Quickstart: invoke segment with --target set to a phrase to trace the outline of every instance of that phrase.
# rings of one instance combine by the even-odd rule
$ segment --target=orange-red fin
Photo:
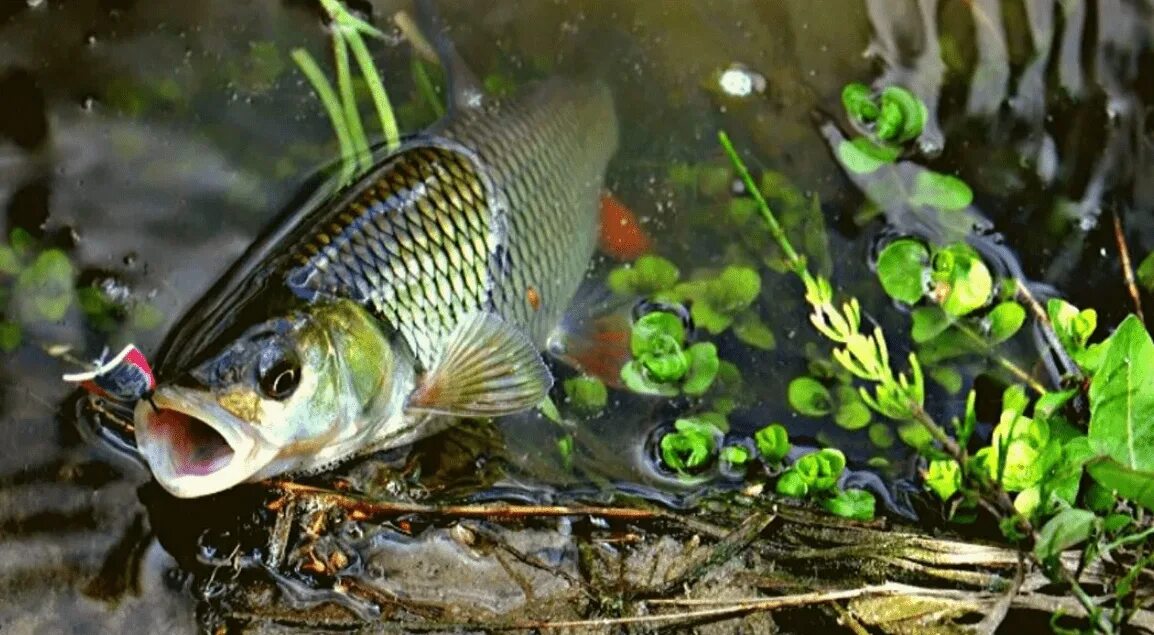
[[[616,296],[596,283],[588,283],[578,294],[569,313],[550,338],[548,349],[551,355],[566,364],[599,379],[607,385],[618,388],[623,386],[620,377],[621,370],[632,358],[630,347],[631,313],[635,299]]]
[[[633,261],[651,250],[651,240],[642,227],[635,213],[609,192],[605,192],[601,195],[599,248],[602,252],[619,261]]]

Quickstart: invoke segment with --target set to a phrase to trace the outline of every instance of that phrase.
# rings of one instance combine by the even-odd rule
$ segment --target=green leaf
[[[715,453],[721,433],[715,426],[698,418],[688,418],[675,421],[675,431],[668,433],[661,438],[660,445],[662,459],[667,466],[681,474],[696,471],[708,465]]]
[[[657,382],[649,378],[643,366],[638,361],[632,361],[623,366],[620,374],[623,382],[627,388],[638,394],[657,395],[669,397],[677,396],[680,392],[677,386],[672,384]]]
[[[1035,417],[1039,418],[1050,419],[1058,415],[1059,411],[1065,406],[1065,404],[1077,394],[1077,389],[1068,389],[1066,390],[1049,392],[1041,396],[1035,404],[1034,411]]]
[[[577,409],[588,413],[597,412],[603,409],[607,405],[608,394],[605,385],[596,378],[583,376],[567,379],[564,383],[564,389],[570,402]]]
[[[957,243],[938,250],[933,256],[931,277],[935,284],[935,293],[939,298],[939,303],[947,314],[957,317],[963,316],[987,304],[993,291],[993,279],[988,268],[974,249],[965,243]]]
[[[53,322],[61,320],[65,315],[74,298],[73,280],[74,274],[72,265],[67,255],[58,249],[51,249],[40,253],[29,267],[24,269],[17,278],[14,289],[14,298],[17,302],[18,312],[23,322],[30,323],[42,320]]]
[[[20,345],[22,338],[22,331],[21,327],[18,323],[10,321],[0,321],[0,350],[6,353],[14,351]]]
[[[744,466],[751,458],[751,454],[748,448],[742,445],[734,445],[724,446],[720,453],[720,460],[731,466],[736,467]]]
[[[556,444],[558,452],[561,457],[563,467],[567,471],[572,470],[574,442],[573,437],[567,435],[557,439]]]
[[[850,140],[844,140],[839,143],[836,150],[838,158],[843,167],[850,172],[857,174],[870,174],[887,165],[891,164],[900,153],[900,148],[878,145],[866,137],[856,137]]]
[[[679,269],[669,261],[658,256],[650,255],[644,255],[632,264],[616,268],[609,273],[608,284],[613,291],[622,295],[636,295],[647,296],[670,289],[676,284],[680,276]]]
[[[809,493],[809,487],[806,482],[796,470],[792,468],[781,474],[775,486],[776,493],[785,496],[795,498],[803,498]]]
[[[1149,510],[1154,511],[1154,471],[1133,469],[1109,458],[1100,458],[1086,463],[1086,469],[1094,480],[1103,487]]]
[[[844,87],[841,95],[842,103],[848,117],[864,127],[873,124],[881,114],[881,109],[870,88],[863,84],[854,82],[848,84]]]
[[[786,429],[780,424],[774,423],[759,430],[754,433],[754,441],[764,462],[768,464],[777,464],[784,460],[791,448]]]
[[[733,221],[739,224],[743,224],[756,214],[759,208],[757,203],[754,199],[746,197],[736,197],[730,199],[727,205],[727,210],[728,214]]]
[[[21,264],[19,259],[16,254],[15,250],[8,246],[0,244],[0,274],[13,275],[17,274],[21,268]]]
[[[710,387],[718,373],[720,363],[717,354],[716,346],[709,342],[700,342],[693,345],[687,350],[686,355],[689,360],[689,368],[684,379],[682,390],[685,394],[693,396],[701,395]]]
[[[973,194],[970,188],[964,181],[952,176],[927,170],[918,173],[914,185],[914,190],[910,198],[910,203],[914,205],[924,205],[947,211],[958,211],[966,208],[972,203]]]
[[[927,371],[930,378],[943,387],[948,393],[953,394],[960,392],[963,386],[964,379],[958,370],[949,366],[934,366]]]
[[[709,304],[717,311],[731,316],[750,306],[760,293],[761,283],[759,274],[753,268],[738,266],[731,266],[725,268],[719,276],[709,286],[706,297]]]
[[[697,167],[697,187],[702,194],[708,197],[717,197],[729,192],[734,181],[734,173],[729,165],[714,165],[704,164]]]
[[[898,437],[907,445],[920,451],[927,449],[933,441],[933,438],[929,431],[921,424],[915,421],[900,422],[897,427]]]
[[[788,402],[794,410],[803,415],[818,417],[829,414],[832,409],[832,398],[826,387],[812,377],[802,376],[794,379],[790,382],[787,392]]]
[[[924,343],[938,336],[953,324],[953,318],[946,314],[941,307],[935,305],[915,308],[911,313],[912,321],[911,336],[916,343]]]
[[[899,239],[890,243],[882,250],[877,263],[877,274],[884,289],[889,296],[902,302],[912,305],[921,299],[925,291],[925,276],[926,268],[930,261],[929,250],[921,243],[911,239]]]
[[[868,436],[872,444],[878,448],[885,449],[892,447],[895,440],[894,433],[889,425],[882,423],[875,423],[869,427]]]
[[[1004,342],[1017,333],[1025,321],[1026,311],[1019,303],[1008,301],[1000,304],[993,308],[985,318],[991,342],[997,344]]]
[[[37,243],[36,239],[25,229],[18,227],[10,231],[9,244],[17,257],[21,259],[30,256],[36,247]]]
[[[1154,343],[1137,316],[1129,315],[1111,337],[1101,366],[1092,379],[1089,391],[1091,413],[1088,434],[1092,448],[1096,453],[1109,457],[1125,468],[1141,472],[1154,472]]]
[[[844,454],[839,450],[831,448],[825,448],[800,457],[791,468],[798,473],[811,491],[816,492],[825,492],[833,489],[845,468],[846,462]]]
[[[857,430],[868,426],[871,420],[871,412],[868,407],[861,399],[857,391],[851,386],[838,386],[837,391],[837,398],[838,404],[835,414],[835,421],[839,427],[848,430]]]
[[[840,492],[831,498],[824,499],[821,504],[825,510],[837,516],[862,521],[872,520],[875,515],[876,502],[874,497],[870,492],[859,489],[848,489]]]
[[[695,325],[714,335],[722,334],[733,322],[733,316],[722,313],[718,311],[705,300],[695,302],[691,305],[690,312],[692,318]]]
[[[1154,252],[1151,252],[1144,258],[1137,268],[1135,273],[1138,283],[1148,292],[1154,293]]]
[[[760,318],[754,310],[745,310],[737,317],[733,327],[734,335],[742,342],[750,346],[763,350],[773,350],[777,345],[772,331]]]
[[[1079,509],[1066,509],[1059,513],[1047,522],[1040,530],[1035,548],[1035,554],[1039,560],[1044,562],[1056,557],[1063,551],[1089,539],[1094,531],[1096,516],[1090,511]]]
[[[1053,297],[1047,303],[1047,312],[1059,341],[1083,370],[1093,373],[1097,368],[1105,351],[1104,345],[1097,345],[1088,347],[1087,343],[1097,326],[1097,315],[1095,310],[1087,309],[1080,311],[1070,303]]]
[[[960,466],[954,459],[935,459],[930,461],[929,468],[925,480],[925,486],[931,490],[943,501],[947,501],[960,490],[962,482],[962,475]]]
[[[923,101],[906,88],[898,86],[888,86],[881,92],[881,108],[876,127],[876,136],[885,141],[895,143],[904,143],[918,137],[924,128],[929,113]]]

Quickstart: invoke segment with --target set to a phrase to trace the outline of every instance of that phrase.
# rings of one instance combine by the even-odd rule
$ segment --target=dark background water
[[[716,229],[709,204],[668,185],[669,165],[720,160],[715,131],[727,128],[755,167],[780,170],[800,189],[820,196],[835,284],[863,298],[872,316],[884,325],[904,325],[904,315],[879,296],[867,261],[881,222],[854,223],[864,198],[840,172],[816,124],[840,119],[839,90],[849,81],[893,80],[918,90],[935,112],[922,162],[971,182],[978,206],[1032,279],[1052,284],[1078,304],[1096,307],[1105,326],[1115,323],[1130,309],[1118,266],[1111,215],[1119,215],[1136,258],[1154,249],[1149,122],[1153,81],[1152,14],[1143,4],[1121,0],[1065,3],[994,1],[622,2],[584,0],[572,2],[443,3],[452,39],[479,76],[498,74],[515,83],[552,73],[593,72],[611,82],[622,123],[621,149],[606,178],[610,188],[639,214],[658,251],[687,271],[726,263],[727,236]],[[150,329],[122,329],[110,335],[87,329],[75,308],[61,323],[28,325],[24,346],[0,361],[0,632],[119,631],[124,623],[157,631],[192,625],[187,602],[165,589],[166,556],[155,545],[146,553],[145,595],[110,607],[79,592],[141,510],[133,490],[146,476],[79,442],[62,411],[69,390],[58,377],[72,368],[45,354],[44,345],[69,344],[81,358],[129,340],[153,352],[165,331],[335,152],[327,120],[286,51],[303,45],[325,62],[326,33],[311,2],[6,1],[0,5],[0,197],[7,229],[24,228],[47,245],[66,248],[85,280],[114,281],[113,288],[157,308],[164,320]],[[779,347],[773,352],[748,351],[723,341],[722,349],[740,365],[754,400],[731,418],[738,434],[779,419],[802,439],[840,432],[831,422],[797,417],[785,402],[785,384],[805,369],[804,344],[814,341],[795,281],[764,269],[760,315],[775,331]],[[591,437],[609,435],[607,447],[638,450],[597,456],[602,477],[678,492],[677,481],[656,473],[640,449],[656,423],[652,411],[627,400],[587,427]],[[417,132],[430,116],[414,105],[407,45],[372,45],[407,131]],[[556,481],[552,431],[529,422],[510,453],[525,475]],[[715,75],[736,63],[765,78],[765,91],[743,99],[721,95]],[[362,3],[383,26],[399,3]],[[958,398],[939,393],[930,405],[943,413],[957,412]],[[841,439],[868,457],[859,437]]]

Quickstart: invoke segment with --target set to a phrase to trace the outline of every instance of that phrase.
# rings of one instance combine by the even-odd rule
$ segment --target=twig
[[[981,335],[962,322],[957,322],[952,325],[969,338],[982,346],[986,355],[991,358],[1017,378],[1040,395],[1044,395],[1049,391],[1040,382],[1019,366],[1012,361],[996,352]]]
[[[1113,216],[1114,235],[1119,251],[1122,271],[1127,289],[1134,304],[1136,315],[1145,322],[1140,295],[1136,283],[1129,251],[1126,241],[1120,216],[1115,209]]]
[[[324,500],[348,511],[352,519],[361,521],[415,514],[460,518],[474,517],[481,518],[519,518],[577,516],[594,516],[618,520],[647,520],[663,517],[663,513],[644,509],[595,506],[518,505],[500,504],[452,505],[432,505],[399,501],[370,500],[353,495],[285,481],[273,483],[273,488],[282,491],[291,496],[309,496]]]
[[[1059,358],[1067,374],[1071,375],[1076,380],[1081,380],[1081,370],[1070,357],[1055,332],[1046,310],[1037,300],[1022,280],[1015,278],[1016,292],[1017,297],[1025,301],[1026,305],[1030,308],[1036,319],[1041,326],[1043,334],[1052,352]]]

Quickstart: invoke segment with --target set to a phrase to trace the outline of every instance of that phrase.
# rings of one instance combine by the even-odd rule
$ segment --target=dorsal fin
[[[447,90],[449,97],[448,111],[449,115],[478,108],[482,105],[485,96],[482,86],[472,71],[467,65],[448,36],[446,25],[432,0],[414,0],[415,17],[417,28],[431,43],[438,56],[447,78]]]

